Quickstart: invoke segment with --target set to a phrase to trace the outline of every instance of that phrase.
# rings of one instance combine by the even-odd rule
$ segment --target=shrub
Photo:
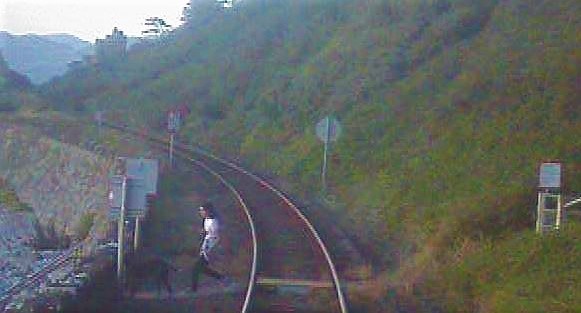
[[[86,212],[81,218],[75,232],[77,239],[82,240],[86,239],[90,232],[94,224],[95,213],[91,212]]]

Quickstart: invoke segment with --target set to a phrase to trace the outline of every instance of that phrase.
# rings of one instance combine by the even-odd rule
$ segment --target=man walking
[[[213,205],[208,201],[199,207],[199,213],[203,220],[201,238],[202,239],[199,252],[199,257],[193,268],[192,275],[192,283],[191,288],[194,293],[196,291],[200,274],[203,273],[216,279],[223,280],[225,276],[211,268],[209,264],[209,254],[212,249],[217,243],[219,239],[219,223],[215,213]]]

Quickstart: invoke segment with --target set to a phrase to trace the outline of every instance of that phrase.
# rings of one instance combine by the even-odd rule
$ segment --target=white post
[[[140,217],[136,217],[135,221],[134,240],[134,251],[136,251],[137,250],[139,246],[140,236],[141,221]]]
[[[121,203],[120,214],[118,222],[118,244],[117,267],[117,277],[120,284],[123,285],[124,277],[123,273],[124,271],[124,254],[125,232],[125,196],[127,183],[127,179],[124,175],[122,181],[121,199]]]
[[[555,229],[560,229],[561,225],[561,219],[563,218],[562,211],[562,197],[560,193],[557,197],[557,209],[556,222]]]
[[[538,195],[537,214],[537,218],[536,229],[537,233],[542,233],[543,217],[543,197],[541,192],[539,192]]]
[[[327,162],[328,146],[330,139],[330,119],[328,116],[326,119],[326,134],[324,142],[324,155],[323,159],[322,176],[322,189],[323,193],[326,193],[327,186],[326,181]]]
[[[173,167],[173,154],[174,136],[174,132],[170,133],[170,141],[169,156],[169,160],[170,168]]]

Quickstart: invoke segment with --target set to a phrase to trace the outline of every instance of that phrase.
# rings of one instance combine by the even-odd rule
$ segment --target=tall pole
[[[141,218],[140,217],[136,217],[135,221],[134,240],[134,251],[138,250],[140,238]]]
[[[557,197],[557,207],[556,222],[555,229],[560,229],[562,222],[563,215],[562,212],[562,197],[560,193]]]
[[[336,141],[340,135],[341,129],[339,122],[332,116],[327,116],[319,121],[316,125],[315,131],[318,138],[320,140],[324,143],[324,151],[321,174],[322,193],[325,197],[327,190],[327,170],[328,156],[332,141]]]
[[[101,111],[97,111],[95,114],[95,118],[97,122],[98,128],[98,136],[100,136],[102,132],[103,116],[103,112]]]
[[[169,156],[169,160],[170,168],[173,167],[173,154],[174,136],[174,132],[170,133],[170,139]]]
[[[322,180],[322,189],[323,193],[326,193],[327,186],[326,181],[327,162],[328,146],[330,139],[330,119],[328,116],[326,119],[326,133],[324,143],[324,155],[323,160],[322,177],[321,182]]]
[[[536,229],[537,233],[542,233],[543,229],[542,230],[544,215],[543,217],[544,201],[543,195],[541,191],[540,190],[538,194],[537,211],[537,218]]]
[[[117,267],[117,276],[118,280],[121,285],[123,284],[124,277],[123,273],[124,269],[124,256],[125,234],[125,214],[126,216],[125,207],[125,198],[127,183],[127,179],[124,175],[122,180],[121,197],[121,201],[120,216],[118,222],[118,244]]]
[[[98,125],[98,135],[101,135],[102,131],[102,127],[103,121],[102,114],[99,114]]]

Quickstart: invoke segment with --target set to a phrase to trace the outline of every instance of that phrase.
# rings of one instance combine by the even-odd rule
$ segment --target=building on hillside
[[[127,50],[127,36],[122,33],[124,32],[119,30],[115,26],[111,35],[107,35],[105,39],[97,39],[95,43],[95,50],[98,63],[109,63],[121,60],[126,56]]]

